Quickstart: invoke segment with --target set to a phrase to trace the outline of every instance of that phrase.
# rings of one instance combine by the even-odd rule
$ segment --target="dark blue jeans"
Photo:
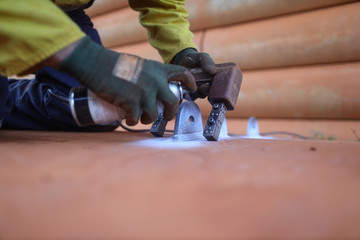
[[[8,83],[8,81],[6,77],[0,76],[0,127],[1,129],[2,122],[5,116],[10,112],[13,105],[13,100],[10,96],[9,98]]]
[[[22,129],[45,130],[83,131],[109,131],[113,130],[118,126],[115,124],[99,125],[87,127],[78,127],[71,115],[68,101],[68,97],[70,89],[80,85],[78,81],[66,74],[49,67],[45,67],[35,73],[35,78],[30,80],[26,79],[16,80],[18,79],[8,79],[9,98],[4,98],[0,103],[0,120],[1,114],[6,115],[2,125],[2,129]],[[90,19],[85,13],[83,9],[80,9],[68,12],[68,16],[80,27],[82,31],[92,38],[96,43],[101,44],[101,40]],[[0,80],[0,91],[5,91],[0,96],[1,100],[6,94],[6,84],[3,76]],[[9,114],[9,107],[11,110]]]

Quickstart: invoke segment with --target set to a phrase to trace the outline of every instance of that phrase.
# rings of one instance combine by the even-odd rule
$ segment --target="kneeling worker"
[[[160,100],[164,105],[164,117],[168,120],[172,119],[178,110],[178,101],[169,89],[168,82],[179,81],[188,89],[195,91],[196,85],[192,77],[184,73],[187,67],[201,67],[210,74],[215,74],[216,67],[209,54],[197,52],[193,39],[193,35],[189,28],[184,1],[164,0],[129,0],[130,8],[140,12],[140,23],[148,30],[148,39],[151,45],[158,50],[165,63],[144,59],[137,56],[115,52],[102,46],[100,38],[91,21],[84,10],[92,5],[91,0],[55,0],[51,1],[37,0],[1,0],[0,6],[0,123],[3,129],[72,130],[112,130],[117,126],[104,126],[78,127],[71,115],[68,103],[68,95],[71,88],[82,85],[96,93],[100,97],[111,103],[124,109],[127,125],[136,125],[140,119],[145,125],[153,122],[157,117],[156,99]],[[12,75],[21,75],[35,73],[34,79],[7,79]]]

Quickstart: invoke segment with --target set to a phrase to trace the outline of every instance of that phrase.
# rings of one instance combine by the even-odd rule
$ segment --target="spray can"
[[[121,108],[114,105],[98,97],[91,91],[82,86],[81,86],[70,89],[69,97],[70,107],[71,113],[78,126],[87,126],[91,125],[108,123],[116,121],[120,121],[125,118],[125,112]],[[183,99],[183,91],[180,83],[173,83],[169,83],[169,88],[181,103]],[[159,101],[157,101],[158,112],[161,113],[163,112],[163,104]]]

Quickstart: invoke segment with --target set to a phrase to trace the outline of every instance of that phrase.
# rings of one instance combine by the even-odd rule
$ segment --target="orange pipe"
[[[205,38],[204,51],[210,53],[216,62],[226,62],[230,61],[238,63],[243,70],[248,69],[255,69],[328,63],[352,61],[356,61],[360,60],[360,2],[349,4],[307,12],[243,24],[236,25],[224,28],[219,28],[208,31]]]
[[[334,5],[353,1],[349,0],[339,0],[317,1],[308,0],[298,1],[276,0],[248,1],[224,1],[202,0],[191,0],[186,2],[186,6],[189,12],[189,18],[191,30],[195,31],[248,21],[276,16],[296,12]],[[99,7],[101,11],[109,11],[101,15],[96,16],[93,20],[103,39],[105,46],[110,47],[125,45],[132,43],[146,40],[146,36],[145,31],[139,23],[138,18],[138,13],[132,10],[128,7],[124,9],[123,1],[117,2],[113,0],[104,0],[99,2],[88,10],[93,11]],[[91,14],[94,16],[99,14]]]
[[[138,12],[134,11],[129,8],[124,8],[107,14],[99,16],[93,19],[94,24],[95,28],[97,28],[103,43],[107,47],[121,46],[126,45],[130,43],[136,43],[141,42],[146,40],[146,30],[140,24],[138,18]]]
[[[147,42],[144,42],[140,43],[132,44],[128,45],[119,47],[112,48],[114,51],[132,54],[148,59],[159,61],[163,62],[163,61],[156,49],[155,49]],[[196,45],[200,44],[201,35],[200,33],[196,33],[193,40]]]
[[[156,49],[153,48],[149,43],[145,42],[141,43],[135,44],[119,47],[120,48],[113,48],[113,50],[118,52],[123,53],[133,54],[144,58],[158,61],[162,61],[162,60],[159,54]]]
[[[296,12],[315,9],[349,2],[354,2],[354,0],[333,0],[321,1],[305,0],[299,1],[277,0],[238,1],[228,1],[206,0],[189,0],[185,2],[189,13],[189,19],[191,23],[191,30],[198,30],[212,28],[237,23],[272,17]]]
[[[242,86],[235,110],[227,113],[227,117],[248,117],[253,116],[267,118],[294,118],[317,119],[360,119],[360,96],[359,92],[360,86],[360,62],[349,63],[311,66],[291,68],[251,71],[244,71]],[[210,112],[210,104],[205,100],[197,101],[203,115],[207,116]]]
[[[90,8],[86,9],[87,14],[92,17],[103,14],[105,14],[116,9],[124,8],[129,6],[127,0],[96,0]]]

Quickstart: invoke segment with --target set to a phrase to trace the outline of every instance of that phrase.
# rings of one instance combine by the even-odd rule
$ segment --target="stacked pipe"
[[[236,62],[244,72],[244,78],[236,110],[228,114],[229,117],[250,117],[248,116],[279,118],[338,119],[360,119],[360,41],[360,2],[345,0],[323,0],[319,1],[305,0],[261,0],[257,1],[221,0],[187,0],[186,5],[188,10],[191,29],[195,35],[194,40],[200,51],[208,52],[217,63]],[[146,30],[139,24],[138,13],[130,9],[125,0],[98,0],[88,11],[98,29],[104,45],[117,51],[131,53],[147,58],[161,61],[159,54],[146,42]],[[198,101],[200,108],[208,112],[211,106],[205,101]]]

